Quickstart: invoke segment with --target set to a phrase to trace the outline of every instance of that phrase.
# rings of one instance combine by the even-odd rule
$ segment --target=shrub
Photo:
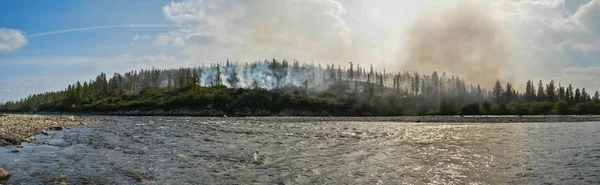
[[[567,104],[569,103],[564,100],[560,100],[556,102],[554,106],[554,111],[558,114],[559,114],[563,115],[568,114],[569,105]]]
[[[481,114],[479,104],[477,103],[468,103],[470,104],[463,105],[460,109],[460,110],[459,114],[464,115],[477,115]]]
[[[456,102],[454,99],[446,97],[445,97],[441,99],[440,104],[440,114],[443,115],[452,115],[456,114]]]
[[[489,114],[491,113],[492,103],[488,101],[485,101],[481,103],[481,108],[482,108],[484,113]]]

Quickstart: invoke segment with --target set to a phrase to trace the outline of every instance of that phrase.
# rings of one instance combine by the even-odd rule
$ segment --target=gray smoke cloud
[[[459,76],[468,82],[490,88],[496,80],[507,81],[512,81],[514,77],[504,74],[506,69],[511,65],[511,48],[504,32],[507,27],[496,20],[481,6],[473,1],[464,0],[447,9],[432,11],[428,11],[421,13],[408,32],[407,49],[407,61],[402,68],[408,70],[429,74],[434,71],[444,71],[450,74]]]

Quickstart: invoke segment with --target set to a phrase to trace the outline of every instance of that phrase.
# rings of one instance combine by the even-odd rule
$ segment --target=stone
[[[65,128],[61,126],[55,126],[53,127],[49,127],[49,130],[62,130]]]
[[[31,136],[25,139],[24,140],[28,142],[31,142],[35,140],[35,137],[33,136]]]
[[[266,162],[266,156],[261,155],[260,152],[256,151],[253,154],[253,156],[251,160],[252,163],[259,165],[265,164]]]
[[[0,135],[0,140],[4,140],[6,142],[10,143],[12,145],[20,145],[21,143],[21,139],[16,137],[4,136]]]
[[[8,180],[10,178],[11,174],[6,171],[5,169],[1,168],[0,169],[0,182]]]
[[[12,153],[18,153],[20,151],[18,150],[14,149],[16,150],[11,150]]]
[[[42,131],[41,134],[46,135],[50,135],[52,134],[47,131]]]
[[[140,176],[136,176],[135,178],[136,182],[144,182],[144,178]]]
[[[68,120],[73,121],[75,120],[75,117],[71,115],[67,117]]]
[[[17,145],[16,148],[23,148],[23,146],[21,145]]]
[[[9,142],[2,139],[0,139],[0,146],[7,146],[12,144],[10,143]]]

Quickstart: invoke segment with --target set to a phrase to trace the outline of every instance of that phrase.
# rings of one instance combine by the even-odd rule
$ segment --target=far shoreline
[[[250,119],[257,120],[265,120],[282,119],[293,122],[304,121],[343,121],[354,122],[358,121],[365,122],[386,122],[441,123],[526,123],[579,122],[589,122],[600,121],[600,115],[437,115],[415,116],[368,116],[346,115],[247,115],[243,116],[239,115],[234,115],[230,116],[225,114],[212,115],[200,114],[189,114],[145,112],[137,112],[137,114],[119,113],[85,113],[63,112],[35,112],[31,113],[17,112],[0,113],[1,114],[18,114],[35,115],[58,116],[67,116],[71,115],[78,116],[114,116],[137,117],[187,117],[210,118]]]

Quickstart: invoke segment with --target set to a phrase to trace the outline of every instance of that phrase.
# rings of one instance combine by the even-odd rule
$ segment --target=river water
[[[600,122],[564,123],[408,123],[384,122],[318,121],[307,118],[203,118],[181,117],[108,117],[115,120],[105,124],[92,125],[54,132],[49,136],[37,136],[37,141],[28,144],[18,153],[9,152],[15,147],[0,147],[0,166],[13,174],[8,183],[15,184],[188,184],[425,184],[600,184]]]

